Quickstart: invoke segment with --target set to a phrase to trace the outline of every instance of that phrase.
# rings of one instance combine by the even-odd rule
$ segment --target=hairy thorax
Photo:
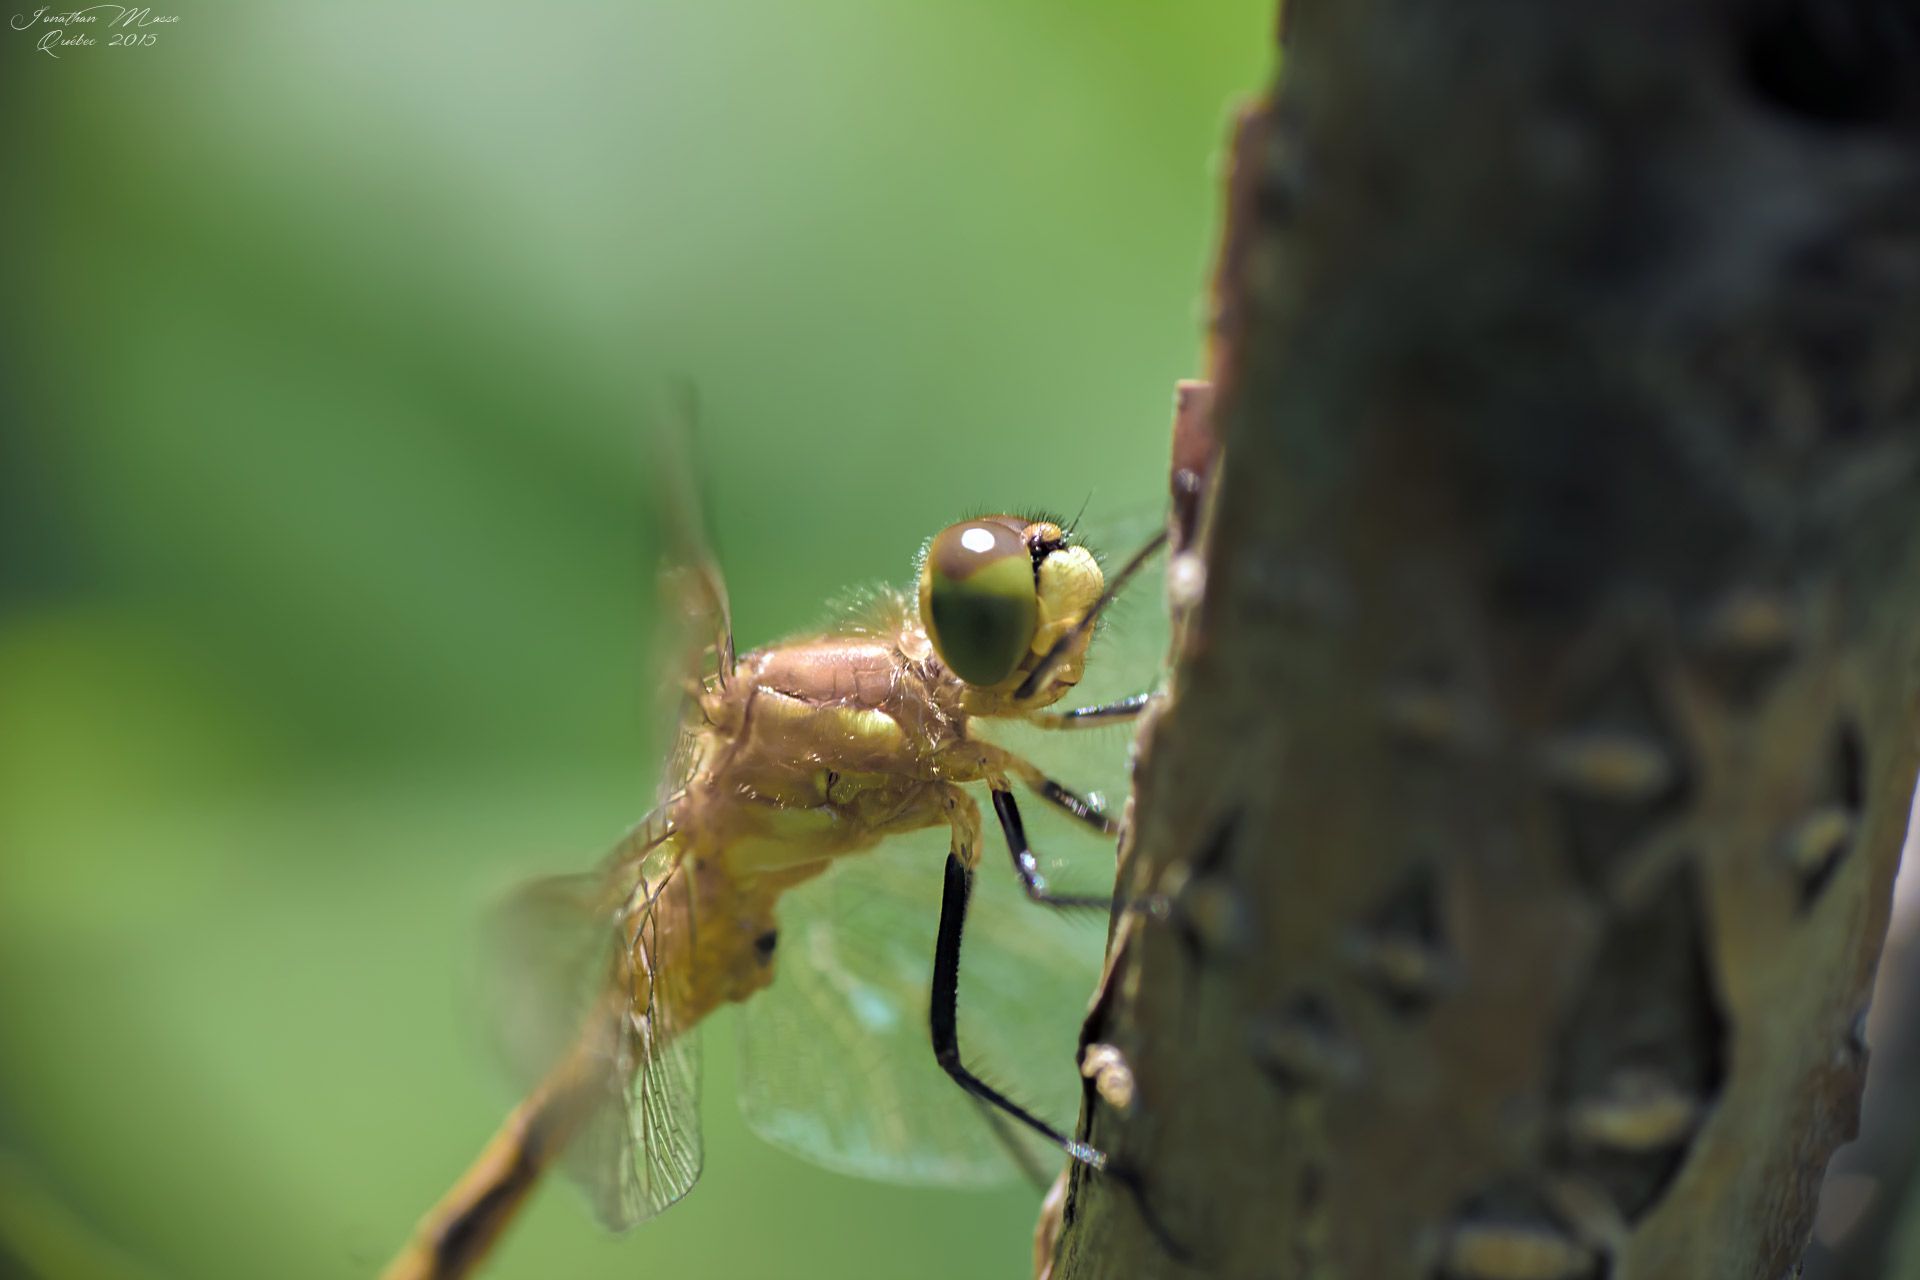
[[[867,848],[889,834],[943,823],[947,815],[943,783],[973,781],[983,776],[986,755],[970,736],[954,679],[937,663],[913,655],[925,638],[910,626],[892,634],[800,640],[745,654],[724,686],[712,685],[700,700],[699,763],[684,802],[698,808],[697,821],[683,825],[702,832],[706,856],[722,858],[731,870],[748,875],[797,868]]]

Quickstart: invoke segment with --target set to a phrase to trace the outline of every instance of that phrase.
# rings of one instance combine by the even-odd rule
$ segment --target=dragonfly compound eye
[[[922,619],[937,653],[948,668],[970,685],[996,686],[1011,676],[1027,656],[1039,621],[1038,593],[1032,553],[1017,523],[989,517],[952,525],[931,540],[923,560],[919,592]]]

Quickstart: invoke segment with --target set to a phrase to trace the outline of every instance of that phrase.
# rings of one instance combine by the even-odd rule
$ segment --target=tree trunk
[[[1827,1171],[1815,1224],[1815,1241],[1805,1257],[1805,1280],[1857,1280],[1920,1275],[1920,1123],[1920,987],[1920,886],[1910,870],[1897,883],[1893,920],[1876,982],[1868,1033],[1873,1055],[1864,1096],[1861,1139],[1842,1150]],[[1920,866],[1920,809],[1915,809],[1902,866]]]
[[[1213,423],[1224,446],[1199,538],[1173,565],[1182,619],[1169,697],[1143,737],[1121,886],[1127,898],[1171,897],[1170,917],[1122,920],[1086,1036],[1132,1076],[1096,1073],[1081,1131],[1115,1158],[1114,1175],[1073,1174],[1052,1258],[1053,1279],[1211,1275],[1431,1280],[1772,1280],[1796,1272],[1827,1157],[1854,1132],[1865,1061],[1861,1030],[1913,791],[1920,710],[1920,18],[1888,0],[1449,0],[1306,0],[1290,18],[1284,83],[1239,129],[1218,294]]]

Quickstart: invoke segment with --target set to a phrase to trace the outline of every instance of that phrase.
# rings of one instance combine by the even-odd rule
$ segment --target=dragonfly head
[[[1008,699],[1040,658],[1094,606],[1105,586],[1101,568],[1088,549],[1070,544],[1069,535],[1055,521],[991,514],[951,525],[929,541],[921,557],[918,594],[921,620],[937,655],[953,674],[976,690],[1004,693]],[[1045,685],[1023,704],[1037,707],[1055,701],[1079,680],[1090,632],[1085,632],[1050,670]]]

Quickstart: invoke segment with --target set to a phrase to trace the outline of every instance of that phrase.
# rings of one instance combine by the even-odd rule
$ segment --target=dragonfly
[[[1114,739],[1096,730],[1134,721],[1151,702],[1150,688],[1058,709],[1102,665],[1116,599],[1142,579],[1167,536],[1159,520],[1111,575],[1074,525],[1046,515],[988,514],[951,524],[923,544],[911,588],[870,590],[843,601],[826,627],[737,655],[728,594],[716,560],[697,537],[662,577],[676,622],[679,710],[658,804],[592,872],[530,882],[501,911],[493,950],[510,1057],[531,1087],[465,1174],[418,1225],[384,1280],[449,1280],[478,1267],[547,1170],[564,1164],[607,1227],[624,1230],[657,1214],[687,1194],[700,1174],[698,1026],[720,1007],[745,1004],[744,1114],[760,1135],[832,1169],[897,1181],[951,1185],[1000,1181],[1050,1150],[1099,1170],[1107,1158],[1024,1103],[974,1056],[984,1044],[996,1065],[1032,1058],[1042,1042],[1058,1053],[1039,1065],[1079,1086],[1067,1039],[1029,1033],[1031,1020],[970,1017],[964,1049],[959,1008],[962,941],[990,845],[976,790],[984,790],[1009,863],[1012,911],[976,912],[969,970],[994,969],[973,1000],[1002,1012],[1063,974],[1083,974],[1082,1009],[1094,975],[1060,961],[1047,932],[1014,913],[1114,907],[1113,894],[1063,893],[1029,836],[1019,796],[1110,848],[1119,826],[1098,793],[1074,790],[1030,758],[1050,744]],[[1134,629],[1125,668],[1152,675],[1155,610],[1135,609],[1150,624]],[[907,859],[874,852],[913,845],[920,832],[936,845]],[[942,844],[945,868],[937,900],[927,888]],[[946,1106],[924,1098],[926,1078],[940,1080]]]

